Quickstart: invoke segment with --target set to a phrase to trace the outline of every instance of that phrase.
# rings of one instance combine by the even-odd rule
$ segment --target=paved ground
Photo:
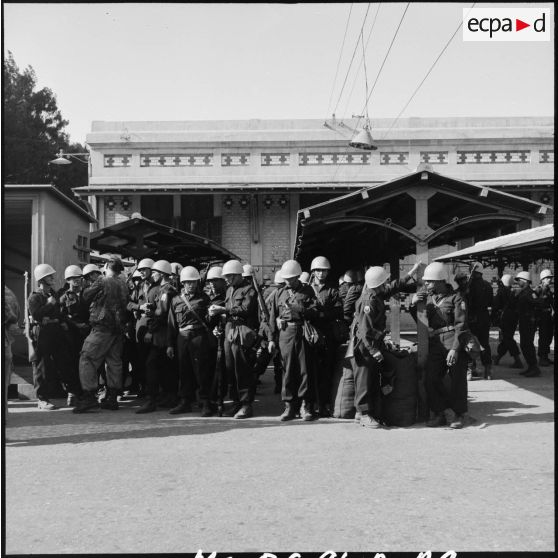
[[[6,553],[86,553],[226,551],[417,551],[421,550],[492,551],[554,551],[554,371],[548,367],[541,378],[526,379],[499,365],[493,381],[470,382],[470,415],[477,421],[461,431],[424,428],[421,424],[407,429],[367,430],[349,421],[322,419],[313,423],[279,423],[281,404],[272,392],[272,373],[266,373],[255,407],[257,416],[244,422],[228,418],[201,419],[198,413],[175,417],[162,411],[148,415],[134,415],[135,401],[124,402],[121,410],[73,415],[69,409],[40,413],[33,402],[10,401],[6,435]]]

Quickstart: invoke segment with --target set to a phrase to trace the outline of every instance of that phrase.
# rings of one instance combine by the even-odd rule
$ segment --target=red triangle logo
[[[521,20],[516,18],[516,31],[519,31],[524,29],[531,26],[527,23]]]

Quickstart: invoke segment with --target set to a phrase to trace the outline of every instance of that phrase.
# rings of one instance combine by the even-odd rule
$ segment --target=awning
[[[212,240],[201,236],[164,225],[142,217],[136,217],[91,233],[90,246],[102,253],[113,253],[139,260],[148,257],[154,259],[165,259],[171,262],[178,262],[184,265],[193,265],[197,267],[213,262],[222,262],[232,259],[239,259],[236,255]]]
[[[492,264],[499,262],[508,263],[516,262],[520,263],[525,261],[532,262],[538,259],[554,259],[554,224],[549,224],[478,242],[472,246],[447,254],[435,259],[442,262],[482,260]]]
[[[379,185],[373,185],[298,211],[297,231],[293,255],[305,268],[316,255],[328,256],[337,273],[356,265],[394,263],[408,255],[417,254],[425,247],[454,244],[459,240],[473,237],[477,235],[492,236],[503,226],[520,223],[529,227],[533,221],[540,221],[551,207],[528,199],[484,186],[455,179],[439,174],[427,167],[419,171]]]

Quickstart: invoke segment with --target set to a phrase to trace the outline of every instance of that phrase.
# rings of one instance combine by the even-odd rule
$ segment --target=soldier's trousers
[[[331,337],[326,336],[325,341],[325,346],[316,352],[316,376],[318,396],[318,401],[320,406],[327,406],[331,405],[332,384],[334,371],[336,364],[336,360],[338,345]]]
[[[463,351],[458,349],[456,363],[449,370],[449,378],[445,378],[448,371],[446,359],[449,351],[444,344],[444,336],[450,336],[446,333],[430,339],[429,346],[429,352],[425,368],[425,386],[429,408],[435,413],[440,413],[449,407],[457,414],[464,414],[467,410],[467,354]],[[451,385],[447,386],[448,379]],[[453,332],[449,332],[452,337]]]
[[[135,389],[139,389],[141,385],[143,389],[146,385],[146,363],[150,350],[150,344],[140,342],[135,343],[136,353],[136,357],[135,361],[136,365],[132,370],[132,381]]]
[[[519,356],[519,349],[514,338],[515,331],[518,323],[518,315],[514,312],[504,311],[501,318],[501,324],[502,338],[497,348],[498,357],[502,357],[508,352],[513,357]]]
[[[158,395],[161,387],[165,393],[175,395],[178,387],[177,383],[177,366],[175,362],[167,357],[166,351],[166,347],[162,347],[151,345],[145,364],[145,390],[148,396],[154,398]]]
[[[199,398],[202,403],[210,401],[213,378],[213,374],[210,366],[209,345],[208,334],[205,329],[181,331],[177,338],[177,349],[179,373],[179,388],[178,392],[180,397],[190,402],[196,402],[196,387],[197,385]]]
[[[282,400],[286,402],[295,402],[299,400],[314,404],[316,397],[316,388],[313,350],[304,338],[301,325],[287,325],[286,329],[280,331],[279,338],[279,345],[283,362]]]
[[[381,365],[374,359],[365,354],[357,347],[354,350],[355,356],[351,358],[354,377],[355,391],[355,397],[354,402],[356,410],[364,414],[368,414],[378,420],[382,418],[382,397],[380,381],[381,379]]]
[[[211,393],[210,397],[211,401],[221,404],[226,396],[228,390],[223,343],[223,337],[217,338],[213,335],[208,335],[208,348],[209,362],[208,367],[212,374],[212,378]]]
[[[49,324],[40,327],[37,342],[37,351],[39,359],[33,369],[34,375],[34,385],[38,399],[47,399],[49,380],[54,379],[58,371],[61,380],[68,392],[74,394],[81,394],[80,376],[72,359],[71,349],[69,350],[70,343],[68,333],[58,324]],[[95,389],[97,384],[95,381]]]
[[[123,375],[122,370],[122,352],[123,348],[124,334],[111,332],[94,327],[87,337],[83,345],[80,357],[80,378],[83,389],[87,391],[96,391],[98,384],[98,370],[103,361],[106,363],[107,387],[111,389],[122,390]]]
[[[491,364],[490,331],[490,319],[487,311],[486,314],[482,314],[477,317],[476,321],[470,323],[469,325],[471,333],[472,333],[476,336],[483,348],[480,356],[482,364],[486,366]]]
[[[243,347],[237,342],[230,342],[225,336],[224,346],[227,380],[229,387],[229,394],[232,400],[244,404],[251,404],[255,396],[256,378],[254,373],[255,351],[251,349],[247,349]]]
[[[544,358],[548,357],[554,333],[554,326],[552,316],[550,311],[543,311],[539,317],[537,325],[538,325],[539,336],[538,343],[538,356]]]
[[[534,341],[536,326],[535,318],[530,316],[524,317],[520,316],[519,323],[520,345],[521,350],[528,366],[535,366],[538,364]]]

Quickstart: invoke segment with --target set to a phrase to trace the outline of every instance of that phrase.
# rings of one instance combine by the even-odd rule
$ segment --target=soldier
[[[140,273],[141,279],[138,290],[131,293],[131,298],[128,304],[128,309],[132,314],[135,321],[136,360],[137,367],[134,370],[134,376],[131,389],[136,390],[138,399],[145,396],[146,381],[145,376],[145,365],[150,349],[149,343],[144,342],[144,337],[147,332],[147,324],[148,316],[145,314],[151,311],[147,300],[152,300],[156,297],[156,292],[150,292],[158,290],[158,286],[152,284],[151,279],[151,268],[154,262],[151,258],[145,258],[140,261],[136,269]]]
[[[79,266],[75,265],[70,265],[65,270],[65,279],[68,286],[67,290],[61,295],[60,302],[62,313],[65,317],[69,328],[68,333],[70,341],[70,350],[76,375],[79,376],[79,363],[80,353],[84,342],[90,330],[89,323],[89,310],[88,305],[83,299],[82,293],[83,285],[82,279],[83,273]],[[68,394],[67,406],[73,407],[77,402],[74,394]]]
[[[554,294],[552,288],[553,274],[551,270],[547,269],[541,271],[540,276],[540,285],[534,290],[541,302],[537,318],[537,326],[539,333],[538,348],[539,366],[550,366],[554,363],[549,358],[550,346],[552,342],[554,331],[554,326],[553,322],[554,314]]]
[[[311,285],[315,293],[316,299],[316,308],[318,313],[315,323],[317,328],[323,333],[325,340],[325,346],[323,351],[318,351],[316,355],[319,413],[319,417],[331,417],[331,411],[330,401],[332,388],[333,371],[336,364],[336,354],[340,342],[335,338],[334,333],[335,320],[343,320],[343,304],[337,288],[327,281],[332,266],[327,258],[320,256],[313,259],[311,263]]]
[[[29,312],[34,323],[34,338],[36,346],[37,365],[34,369],[34,382],[40,410],[52,410],[57,408],[47,399],[47,383],[50,378],[54,378],[57,370],[69,395],[79,396],[82,392],[77,371],[73,365],[71,355],[68,349],[69,341],[67,324],[54,290],[56,272],[50,265],[42,263],[35,267],[34,272],[35,279],[38,283],[38,289],[29,296],[28,302]]]
[[[83,288],[86,288],[90,286],[95,282],[98,277],[102,275],[101,270],[94,264],[85,264],[82,274],[83,280]]]
[[[353,270],[347,270],[344,275],[339,278],[339,294],[343,302],[344,302],[349,289],[354,284],[355,280],[355,274]],[[352,316],[351,319],[347,320],[350,323],[352,320]]]
[[[209,307],[209,315],[213,316],[225,314],[226,318],[224,349],[228,383],[233,404],[232,410],[228,414],[238,419],[244,419],[253,416],[253,410],[252,405],[255,395],[256,380],[253,371],[255,359],[255,346],[258,341],[258,307],[256,291],[252,285],[245,285],[242,277],[243,269],[241,264],[236,260],[230,260],[223,265],[222,274],[228,285],[224,307],[214,304]]]
[[[527,369],[519,373],[527,377],[536,377],[542,375],[537,363],[537,359],[534,344],[534,339],[536,328],[536,315],[541,304],[538,299],[536,294],[531,287],[531,278],[529,272],[525,271],[521,271],[516,275],[515,279],[520,290],[517,296],[517,310],[519,318],[518,322],[520,338],[520,347],[527,364]]]
[[[138,373],[137,345],[135,332],[136,322],[133,312],[129,312],[126,327],[123,349],[123,376],[124,374],[123,386],[124,390],[130,392],[138,389],[137,381]],[[141,275],[137,269],[129,276],[126,284],[129,290],[129,301],[137,301],[138,299],[141,282]]]
[[[117,396],[122,389],[123,376],[122,371],[122,353],[125,329],[128,318],[127,304],[128,300],[128,289],[124,280],[120,274],[124,269],[122,262],[118,257],[111,257],[107,263],[106,275],[98,278],[92,286],[86,289],[83,294],[84,300],[90,304],[90,319],[91,331],[84,342],[80,358],[80,378],[84,392],[73,412],[80,413],[99,406],[95,396],[98,370],[103,361],[106,363],[107,383],[107,394],[100,404],[101,408],[113,410],[118,410]]]
[[[4,286],[3,324],[4,330],[4,348],[5,352],[4,359],[4,388],[5,386],[4,397],[5,411],[4,418],[5,420],[8,410],[8,393],[12,371],[13,371],[12,350],[11,348],[14,341],[15,335],[22,333],[19,328],[20,310],[19,304],[15,295],[7,286]]]
[[[350,330],[350,340],[347,356],[352,358],[352,364],[355,381],[355,406],[358,414],[355,418],[361,426],[372,428],[381,428],[382,412],[382,384],[385,380],[384,359],[383,352],[385,348],[383,343],[386,327],[386,308],[385,301],[399,292],[413,292],[417,289],[415,284],[409,285],[420,263],[416,263],[404,279],[388,283],[389,275],[383,267],[377,266],[370,267],[365,273],[365,286],[360,297],[356,303],[354,318]]]
[[[516,295],[512,289],[512,276],[509,274],[503,274],[498,284],[498,289],[494,299],[492,311],[492,320],[495,325],[501,329],[502,335],[501,340],[497,348],[497,353],[493,358],[493,364],[498,365],[502,357],[508,352],[513,357],[514,361],[512,368],[516,368],[523,369],[523,364],[519,355],[520,351],[514,338],[515,331],[518,324],[517,302]]]
[[[268,346],[269,351],[273,352],[277,339],[280,349],[284,367],[282,393],[282,399],[286,407],[280,418],[281,422],[291,420],[297,416],[298,406],[302,401],[301,417],[307,422],[315,419],[314,405],[316,400],[316,391],[314,349],[304,335],[304,322],[315,319],[318,315],[314,290],[308,285],[304,285],[299,279],[302,271],[298,261],[288,260],[282,264],[281,273],[286,285],[273,293],[270,306],[270,327],[271,339]]]
[[[428,356],[425,368],[425,386],[429,408],[435,416],[425,424],[430,427],[440,427],[448,424],[444,411],[449,408],[456,414],[449,426],[455,430],[464,427],[464,415],[467,411],[467,356],[463,346],[463,333],[467,333],[466,316],[466,305],[461,295],[446,282],[447,272],[446,266],[439,262],[434,262],[426,266],[422,277],[426,290],[417,292],[413,297],[411,305],[411,312],[416,321],[416,304],[419,300],[426,301],[426,311],[429,329],[429,343]],[[452,387],[447,388],[444,379],[448,372]]]
[[[301,282],[306,285],[308,285],[310,281],[310,275],[308,272],[304,271],[305,272],[302,272],[299,278],[300,282]]]
[[[345,321],[350,324],[352,322],[355,312],[356,301],[359,299],[363,290],[363,284],[361,281],[362,273],[358,270],[354,270],[353,275],[354,279],[353,283],[349,288],[343,302],[343,312]]]
[[[180,292],[181,288],[180,281],[180,273],[184,267],[180,263],[176,262],[171,262],[171,268],[172,272],[170,280],[171,283],[177,292]]]
[[[199,389],[199,398],[202,406],[201,417],[210,417],[213,413],[210,403],[214,369],[209,366],[209,342],[210,332],[207,321],[207,314],[210,303],[209,298],[200,287],[200,275],[197,269],[190,265],[182,269],[180,278],[183,288],[179,295],[173,299],[168,317],[167,355],[171,359],[175,357],[175,346],[178,358],[179,374],[179,403],[169,411],[170,415],[191,412],[191,403],[196,400],[196,383]]]
[[[147,397],[146,402],[135,413],[142,414],[156,411],[158,402],[161,407],[174,408],[177,402],[176,397],[178,386],[178,366],[167,357],[168,338],[168,315],[172,300],[177,293],[170,281],[172,271],[170,263],[165,260],[159,260],[151,266],[151,279],[152,285],[157,286],[149,291],[148,300],[149,307],[147,314],[147,331],[144,336],[144,342],[149,343],[149,352],[145,363],[146,377],[146,389]],[[162,397],[158,400],[160,389],[162,389]]]
[[[492,306],[493,298],[493,290],[491,284],[482,278],[483,268],[479,262],[475,262],[471,265],[470,274],[471,272],[468,288],[468,295],[466,299],[467,311],[467,319],[469,328],[472,334],[476,336],[483,349],[481,353],[481,359],[484,369],[484,378],[488,380],[492,379],[492,373],[491,366],[492,362],[490,344],[490,317],[488,308]]]
[[[249,264],[245,264],[244,266],[243,264],[243,270],[242,274],[243,280],[244,285],[249,286],[253,285],[252,281],[253,273],[253,266]]]
[[[469,291],[469,283],[470,275],[463,271],[459,271],[454,277],[454,280],[457,285],[457,291],[465,302],[466,307],[468,307]],[[470,381],[474,378],[480,378],[481,376],[477,369],[477,365],[476,358],[467,352],[467,380]]]

